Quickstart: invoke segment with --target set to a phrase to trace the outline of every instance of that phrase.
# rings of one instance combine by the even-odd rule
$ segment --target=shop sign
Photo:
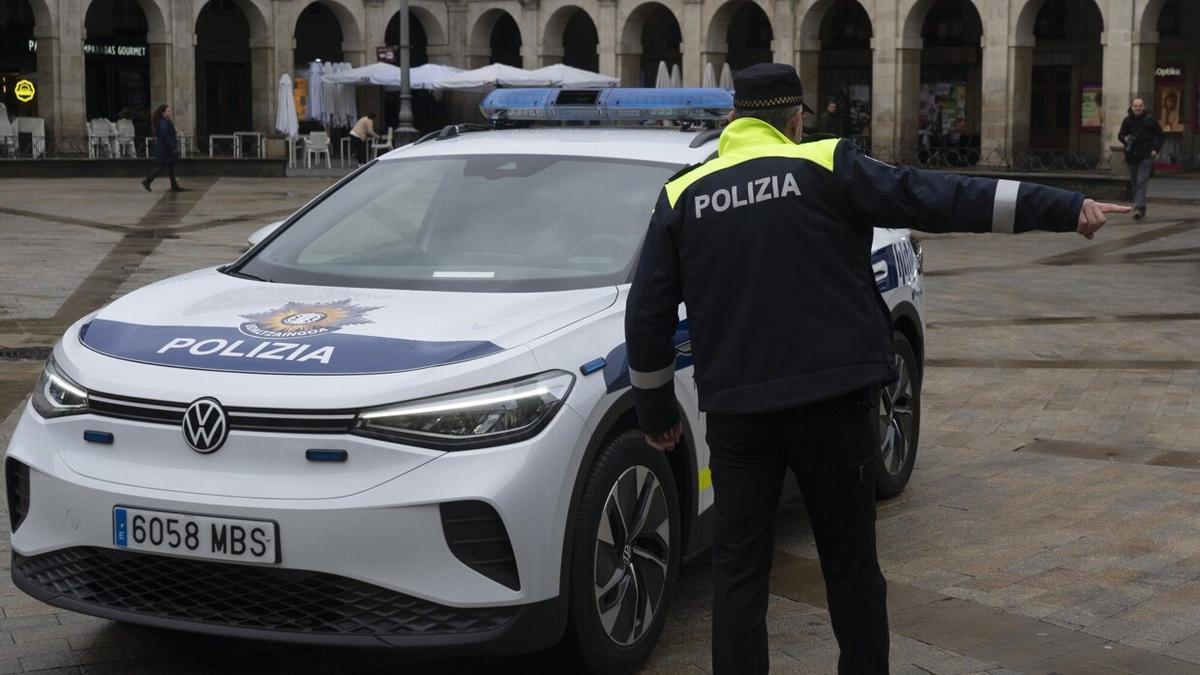
[[[397,48],[392,46],[376,47],[377,61],[392,64],[396,64],[398,60],[397,52],[398,52]]]
[[[83,49],[85,55],[93,55],[116,56],[146,58],[148,50],[147,47],[143,45],[99,44],[89,43],[85,42]],[[28,51],[31,53],[36,53],[38,45],[37,40],[31,38],[28,42]]]
[[[29,79],[21,79],[16,84],[14,88],[14,94],[17,100],[22,103],[28,103],[35,97],[36,91],[34,84]]]
[[[140,57],[146,57],[147,53],[147,47],[139,45],[94,44],[84,43],[84,53],[89,54],[109,56]]]
[[[1178,67],[1159,67],[1155,69],[1155,78],[1174,77],[1182,77],[1182,69]]]

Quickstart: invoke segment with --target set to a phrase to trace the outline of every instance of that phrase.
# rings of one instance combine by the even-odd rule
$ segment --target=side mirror
[[[252,248],[257,245],[271,234],[276,229],[286,221],[277,221],[261,228],[252,233],[247,240],[249,247]]]

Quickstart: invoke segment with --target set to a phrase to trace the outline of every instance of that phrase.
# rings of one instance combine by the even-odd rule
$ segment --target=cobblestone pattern
[[[1068,235],[926,236],[928,347],[921,448],[912,482],[903,496],[879,505],[879,553],[890,587],[894,673],[1135,672],[1200,673],[1200,480],[1200,304],[1196,300],[1200,239],[1193,206],[1152,204],[1153,222],[1118,219],[1092,243]],[[156,199],[117,181],[8,181],[0,187],[0,204],[26,204],[20,216],[0,209],[0,282],[0,346],[48,345],[90,299],[77,292],[123,239],[142,231],[161,241],[104,274],[115,296],[162,277],[235,258],[250,232],[302,203],[329,179],[218,180],[187,208],[163,209]],[[424,663],[388,652],[308,648],[190,635],[131,626],[56,610],[17,591],[0,571],[0,673],[406,672],[565,672],[555,655]],[[811,536],[802,506],[794,499],[784,503],[768,621],[774,673],[833,673],[837,650],[828,622]],[[708,673],[710,577],[703,559],[686,565],[667,627],[647,673]],[[37,373],[36,362],[0,360],[0,445],[12,431],[19,401]],[[0,539],[0,561],[8,558],[7,536]]]

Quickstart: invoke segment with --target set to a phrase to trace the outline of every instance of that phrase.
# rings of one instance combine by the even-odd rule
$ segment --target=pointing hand
[[[1077,233],[1089,239],[1093,238],[1095,233],[1106,223],[1106,213],[1130,213],[1131,207],[1107,203],[1097,202],[1091,199],[1084,199],[1078,220]]]

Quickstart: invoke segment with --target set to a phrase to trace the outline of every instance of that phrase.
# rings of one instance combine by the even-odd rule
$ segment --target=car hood
[[[363,375],[417,370],[480,358],[518,346],[610,307],[618,295],[615,287],[536,293],[474,293],[363,289],[279,284],[242,279],[209,269],[163,281],[124,296],[100,311],[80,331],[80,342],[90,350],[114,358],[162,366],[228,372],[306,375]]]

